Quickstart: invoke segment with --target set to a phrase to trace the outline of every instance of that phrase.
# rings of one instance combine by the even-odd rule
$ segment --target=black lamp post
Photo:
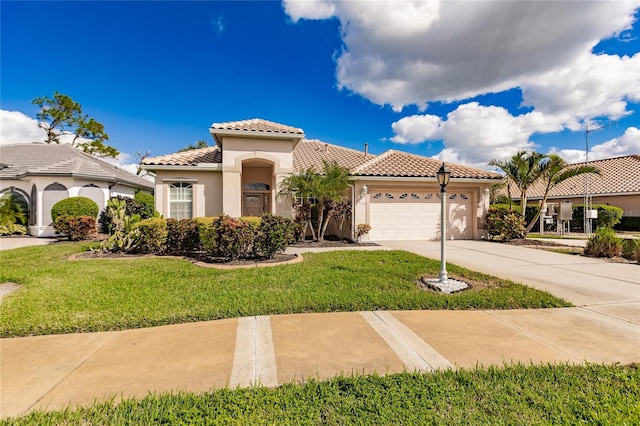
[[[446,209],[446,187],[449,182],[451,173],[443,161],[442,167],[438,170],[437,175],[438,182],[441,188],[441,261],[441,267],[439,275],[440,283],[447,282],[448,276],[446,269],[446,249],[445,245],[446,239],[446,224],[447,220]]]

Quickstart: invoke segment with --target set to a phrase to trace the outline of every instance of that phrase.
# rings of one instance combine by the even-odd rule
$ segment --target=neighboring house
[[[110,197],[119,195],[133,196],[138,189],[152,194],[153,183],[121,169],[102,160],[84,153],[66,144],[53,144],[35,143],[31,144],[0,145],[0,196],[8,192],[17,194],[23,198],[29,208],[29,234],[42,237],[55,235],[51,215],[51,207],[61,199],[74,196],[82,196],[92,199],[102,211]]]
[[[357,224],[371,224],[372,230],[368,236],[370,240],[427,239],[439,239],[440,191],[436,176],[441,161],[393,150],[377,156],[364,152],[306,139],[302,129],[258,119],[224,123],[214,123],[210,130],[216,146],[145,159],[142,168],[156,173],[155,190],[156,209],[167,218],[185,218],[215,216],[224,213],[233,217],[254,216],[270,213],[291,216],[291,201],[277,197],[280,182],[289,175],[310,168],[320,172],[323,160],[337,163],[351,171],[351,185],[347,195],[353,206],[352,219],[344,235],[353,238]],[[496,173],[449,163],[451,181],[447,188],[448,224],[447,236],[452,239],[477,239],[484,235],[484,216],[489,203],[488,189],[492,184],[502,180],[502,176]]]
[[[592,198],[592,204],[605,204],[619,207],[624,210],[624,216],[640,216],[640,155],[629,155],[621,157],[590,161],[590,165],[600,170],[601,175],[591,174],[580,175],[566,180],[555,187],[549,192],[547,203],[556,203],[568,200],[574,204],[584,204],[587,191]],[[528,190],[527,195],[528,202],[539,204],[544,194],[544,184],[537,183]],[[572,168],[583,165],[586,163],[579,163],[566,166]]]

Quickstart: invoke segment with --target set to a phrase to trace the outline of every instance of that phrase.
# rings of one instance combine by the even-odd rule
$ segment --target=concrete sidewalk
[[[441,369],[520,362],[527,363],[568,362],[621,363],[640,362],[640,266],[615,264],[566,255],[478,241],[447,242],[450,261],[477,270],[511,278],[539,288],[545,288],[581,306],[573,308],[499,311],[389,311],[264,316],[174,325],[124,331],[0,339],[0,417],[21,415],[35,409],[60,409],[114,398],[143,397],[151,393],[184,391],[199,392],[225,387],[248,386],[259,383],[269,386],[315,377],[322,379],[341,374],[345,375]],[[399,242],[386,244],[381,249],[399,248],[439,258],[439,242]]]

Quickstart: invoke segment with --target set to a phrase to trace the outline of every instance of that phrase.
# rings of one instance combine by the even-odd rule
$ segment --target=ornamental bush
[[[596,230],[594,235],[590,237],[585,248],[584,253],[586,256],[599,257],[605,257],[609,258],[613,257],[620,256],[622,252],[622,239],[618,237],[613,229],[605,227],[601,227]]]
[[[592,223],[594,229],[602,227],[612,228],[620,222],[624,211],[622,208],[614,206],[598,204],[593,204],[592,208],[597,210],[598,216]],[[584,204],[574,205],[572,215],[571,229],[583,231],[584,223]]]
[[[521,214],[512,210],[491,206],[488,211],[485,218],[485,228],[488,234],[489,239],[492,240],[497,237],[504,241],[508,241],[517,238],[522,238],[525,234],[525,230],[524,221]]]
[[[96,221],[95,217],[85,215],[81,216],[61,215],[54,220],[54,228],[57,233],[67,235],[68,239],[72,241],[76,241],[85,239],[96,232]]]
[[[291,219],[271,214],[265,214],[260,219],[255,238],[255,250],[271,260],[276,254],[284,252],[287,246],[295,240],[295,228]]]
[[[211,223],[200,228],[200,237],[203,248],[209,255],[227,260],[236,260],[242,258],[255,257],[255,236],[257,227],[253,223],[249,222],[223,214],[213,219]]]
[[[200,235],[201,221],[194,219],[166,219],[167,230],[166,245],[165,251],[167,254],[178,255],[188,255],[201,250]]]
[[[640,264],[640,238],[636,237],[637,238],[629,238],[623,239],[622,244],[622,256],[627,259],[631,260],[635,260]]]
[[[141,191],[137,191],[134,196],[134,201],[140,204],[143,208],[141,212],[139,213],[142,219],[154,218],[156,210],[155,209],[155,203],[154,196],[150,194]]]
[[[14,224],[4,225],[0,224],[0,236],[11,235],[26,235],[27,233],[27,228],[23,225],[18,224]]]
[[[68,216],[89,216],[95,219],[99,213],[99,207],[94,201],[86,197],[69,197],[59,201],[51,208],[51,216],[54,221],[57,217],[65,215]]]
[[[168,232],[167,231],[167,221],[160,218],[150,218],[142,220],[137,224],[140,234],[140,241],[138,246],[138,250],[145,253],[161,254],[165,251]]]

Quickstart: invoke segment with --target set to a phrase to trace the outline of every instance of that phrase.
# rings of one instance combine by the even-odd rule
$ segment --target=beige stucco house
[[[259,216],[267,212],[291,216],[291,201],[277,196],[280,182],[289,175],[310,168],[321,171],[322,161],[336,162],[351,171],[351,184],[347,196],[353,206],[352,220],[344,236],[353,238],[357,224],[370,224],[372,229],[367,238],[375,241],[409,239],[439,239],[440,189],[435,175],[443,162],[428,158],[393,150],[377,155],[325,143],[315,140],[307,140],[302,129],[259,119],[214,124],[210,128],[215,146],[145,159],[143,168],[156,174],[155,187],[156,209],[167,218],[184,218],[214,216],[224,213],[234,217],[247,216]],[[453,172],[447,191],[448,227],[447,236],[452,239],[478,239],[484,235],[483,218],[489,203],[489,186],[502,179],[500,174],[449,163],[447,167]]]
[[[31,143],[33,144],[10,144],[0,146],[0,197],[6,193],[14,193],[21,197],[29,208],[28,230],[31,235],[42,237],[55,236],[51,215],[51,209],[56,202],[68,197],[79,196],[88,197],[96,203],[102,212],[109,198],[119,195],[133,197],[136,191],[143,191],[149,193],[153,192],[153,183],[121,169],[100,159],[93,157],[65,144]]]
[[[624,210],[624,216],[640,216],[640,155],[629,155],[625,156],[598,160],[589,162],[589,165],[596,167],[601,173],[600,175],[590,174],[576,176],[566,180],[551,189],[548,195],[548,203],[571,202],[575,204],[583,204],[587,193],[591,199],[593,204],[602,204],[620,207]],[[543,197],[545,188],[543,183],[539,181],[532,185],[528,191],[528,202],[532,204],[539,203]],[[585,162],[567,165],[567,169],[585,165]]]

